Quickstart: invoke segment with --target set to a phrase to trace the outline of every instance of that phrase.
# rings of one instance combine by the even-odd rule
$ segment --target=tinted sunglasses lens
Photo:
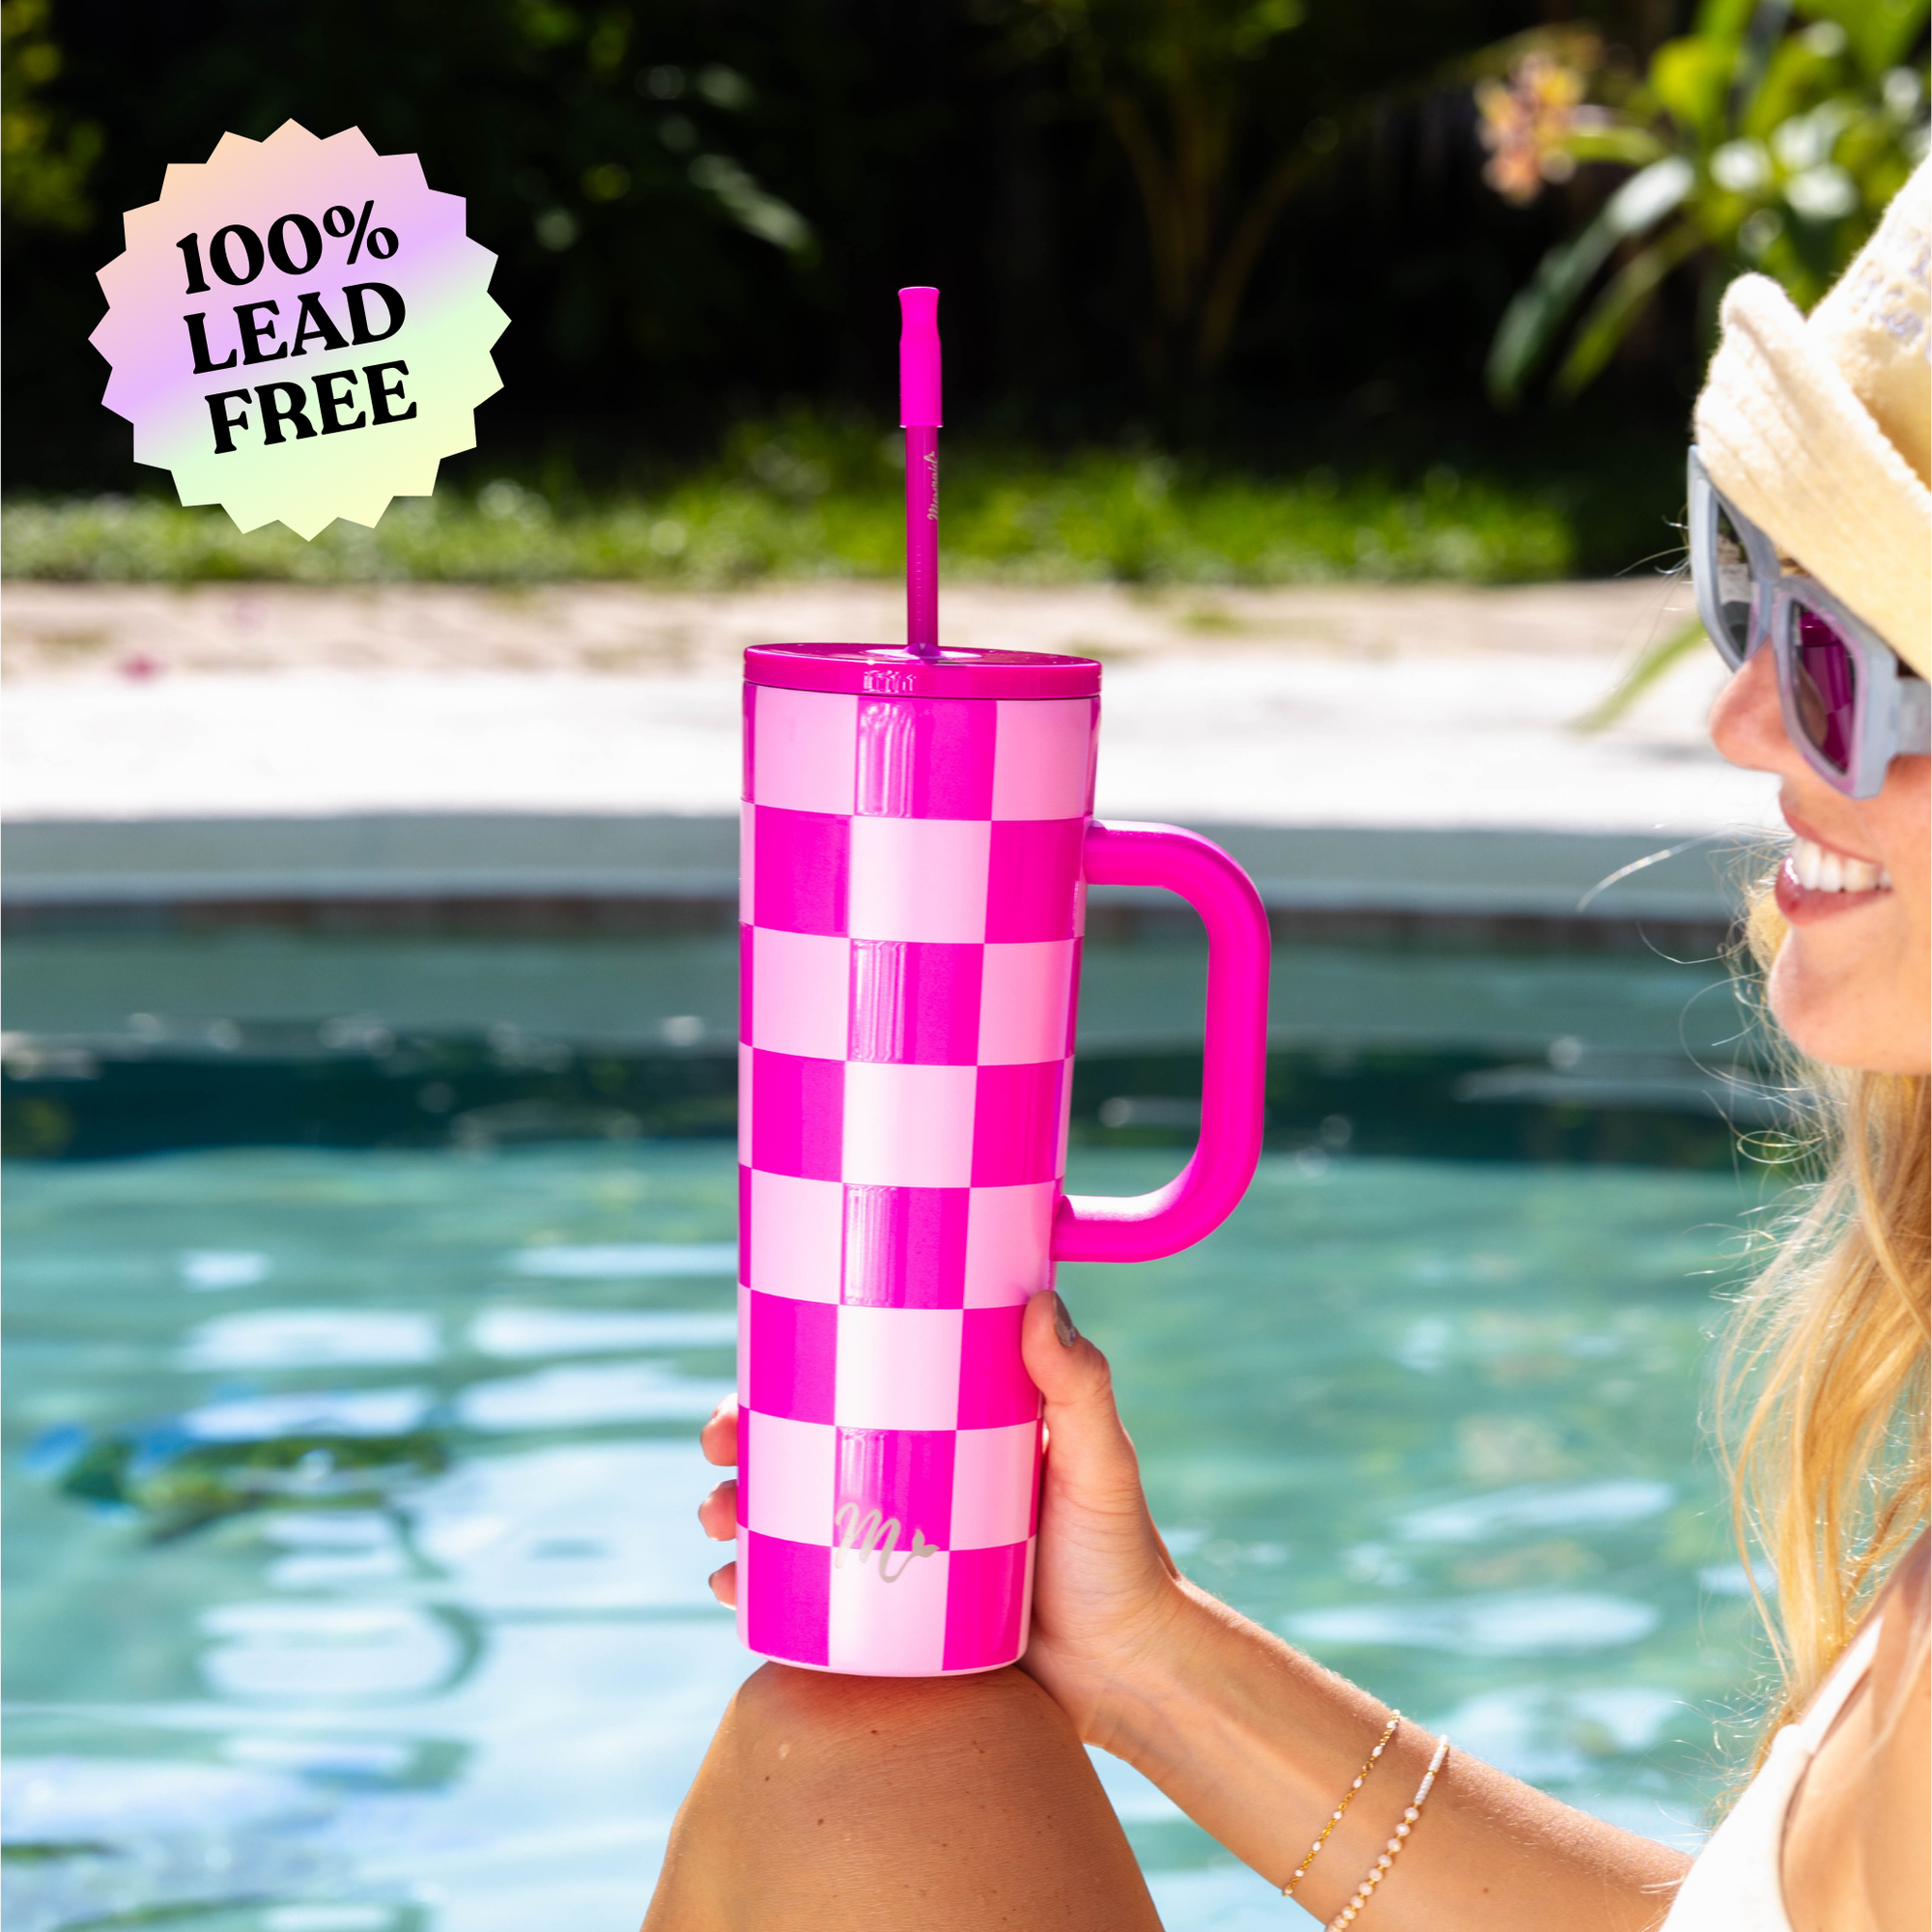
[[[1794,694],[1800,724],[1810,746],[1833,770],[1843,775],[1849,768],[1855,737],[1855,719],[1858,696],[1858,666],[1852,650],[1832,620],[1802,605],[1795,613]]]
[[[1716,605],[1719,614],[1722,635],[1714,640],[1733,665],[1742,664],[1749,643],[1751,594],[1751,576],[1748,555],[1741,535],[1727,511],[1719,504],[1715,505],[1712,565]]]

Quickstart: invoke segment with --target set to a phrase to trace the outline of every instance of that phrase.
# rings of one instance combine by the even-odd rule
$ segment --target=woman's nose
[[[1719,694],[1711,716],[1711,737],[1721,754],[1736,766],[1789,774],[1803,767],[1785,732],[1779,705],[1773,650],[1767,646],[1759,648],[1734,675]]]

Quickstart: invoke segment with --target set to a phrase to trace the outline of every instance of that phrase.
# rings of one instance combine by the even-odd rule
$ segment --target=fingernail
[[[1079,1338],[1079,1332],[1063,1298],[1055,1292],[1054,1327],[1057,1339],[1063,1347],[1071,1349]]]

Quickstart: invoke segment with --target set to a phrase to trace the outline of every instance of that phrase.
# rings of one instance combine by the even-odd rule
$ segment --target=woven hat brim
[[[1919,675],[1932,674],[1932,494],[1889,441],[1778,284],[1754,273],[1732,282],[1721,306],[1722,336],[1694,412],[1696,441],[1714,484],[1793,558],[1876,629]]]

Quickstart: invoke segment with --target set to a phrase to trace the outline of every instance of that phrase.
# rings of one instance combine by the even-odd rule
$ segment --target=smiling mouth
[[[1891,890],[1893,882],[1889,871],[1867,861],[1853,858],[1801,836],[1795,838],[1787,858],[1788,867],[1800,885],[1810,892],[1850,894]]]

